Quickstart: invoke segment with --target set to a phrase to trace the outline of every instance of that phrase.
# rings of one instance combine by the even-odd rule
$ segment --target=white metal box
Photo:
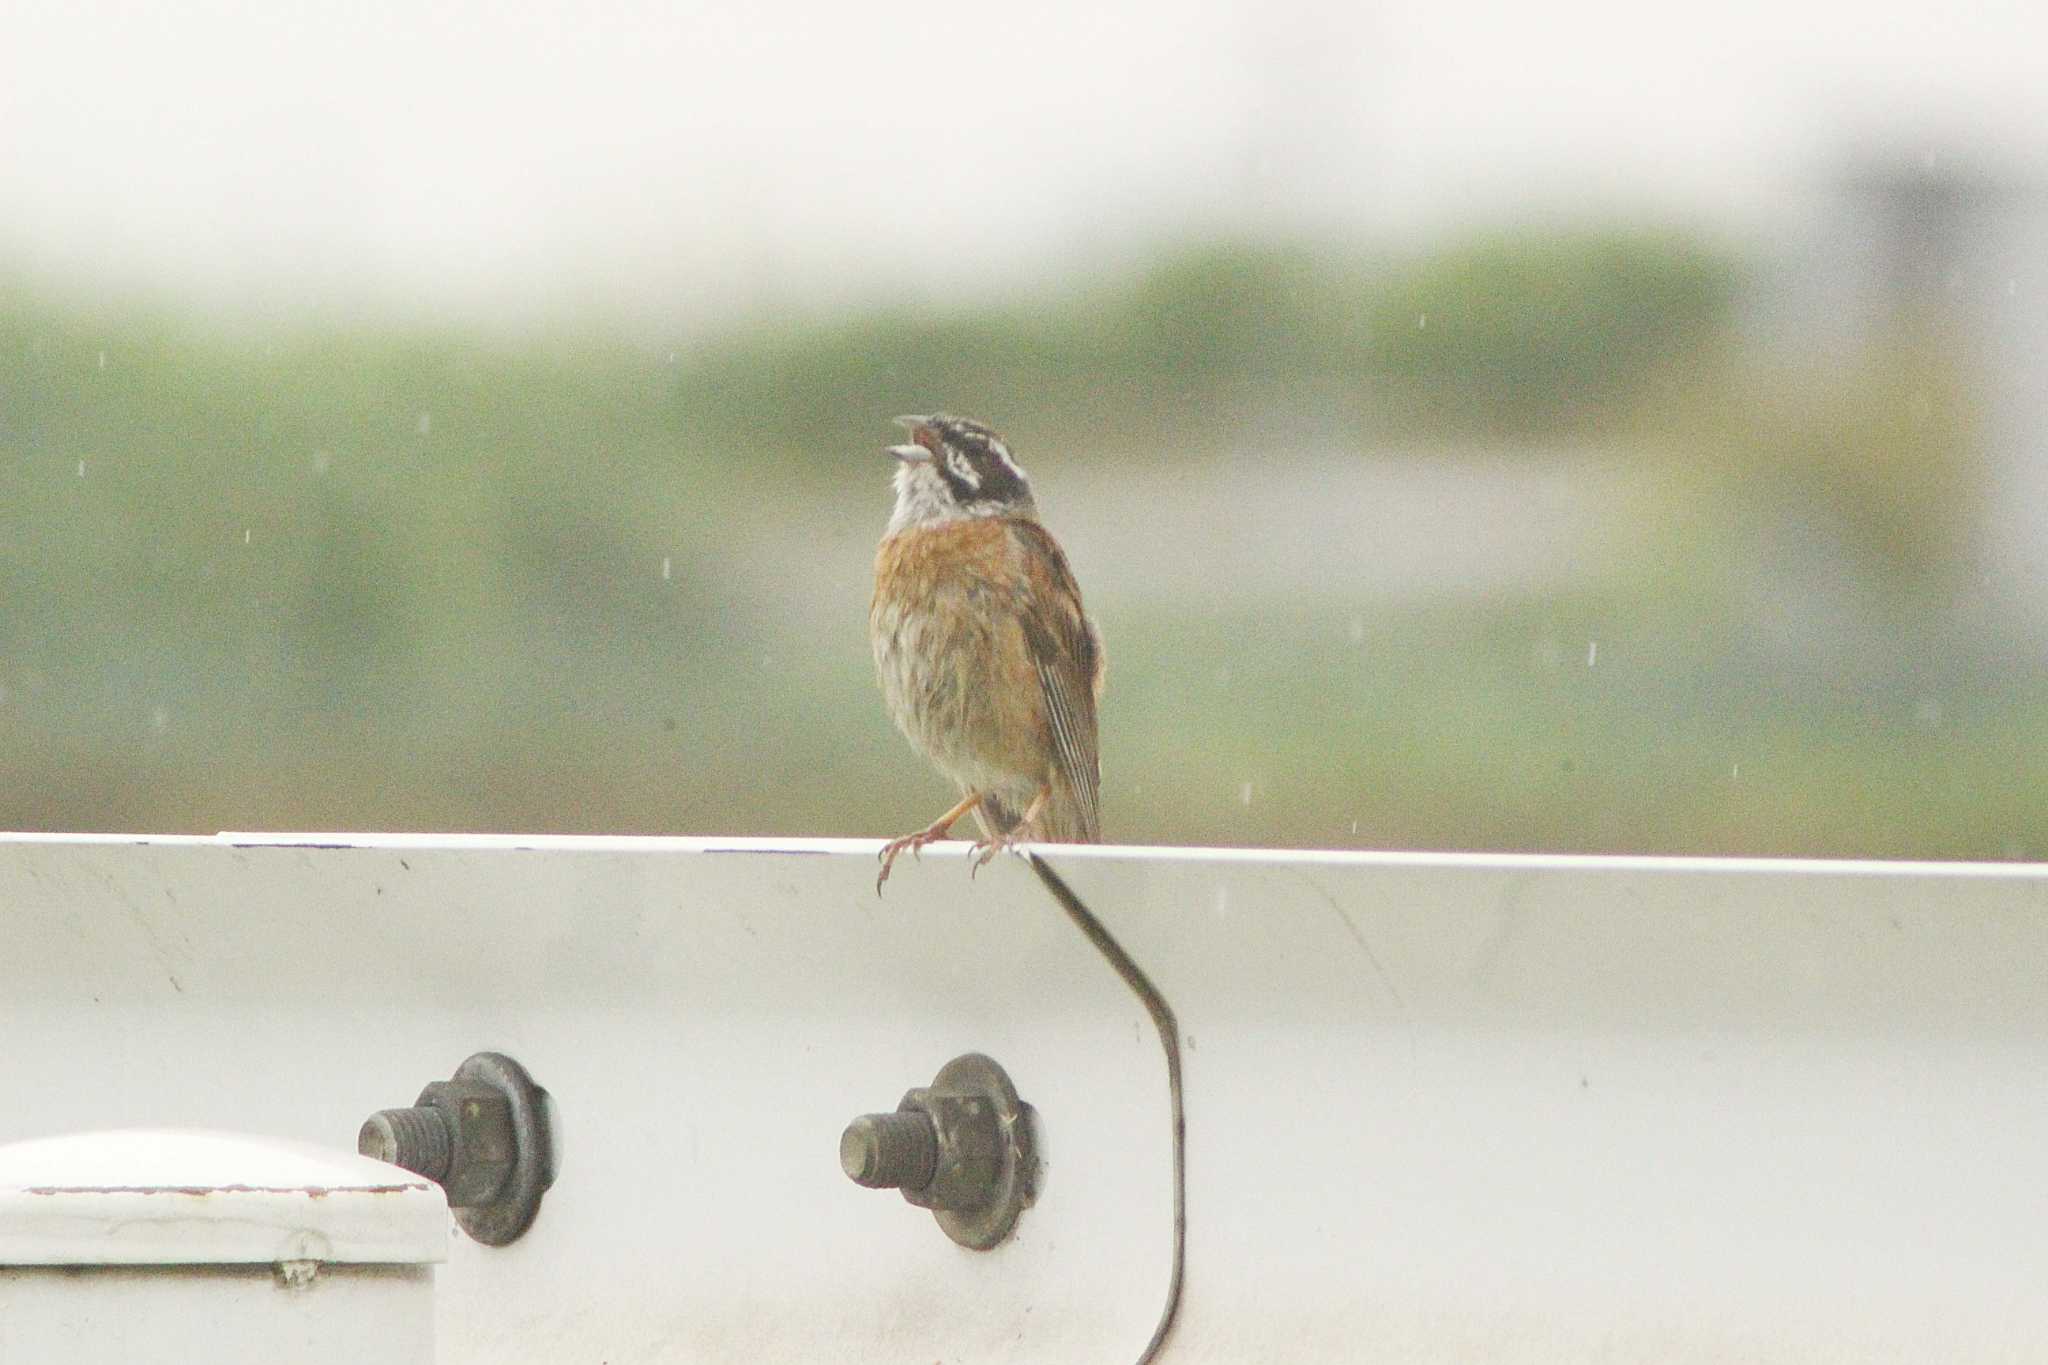
[[[393,1166],[307,1144],[224,1133],[175,1130],[121,1130],[33,1140],[0,1147],[0,1360],[133,1365],[252,1365],[287,1360],[303,1365],[358,1365],[369,1358],[392,1365],[433,1365],[433,1263],[445,1259],[452,1227],[439,1188]]]

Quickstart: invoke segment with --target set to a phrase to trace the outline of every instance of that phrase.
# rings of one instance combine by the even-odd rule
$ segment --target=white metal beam
[[[460,1244],[440,1277],[444,1360],[1133,1360],[1151,1332],[1169,1274],[1171,1187],[1164,1069],[1144,1011],[1021,863],[1004,858],[970,882],[954,845],[902,866],[876,899],[872,842],[321,835],[151,839],[0,839],[0,1026],[8,1040],[0,1140],[113,1124],[195,1124],[348,1144],[358,1121],[486,1047],[518,1056],[555,1095],[566,1132],[563,1172],[531,1235],[505,1251]],[[1189,1225],[1186,1295],[1162,1361],[1954,1361],[2034,1358],[2048,1334],[2048,1102],[2048,868],[1091,848],[1047,850],[1047,858],[1172,1002],[1185,1040]],[[958,1249],[893,1195],[856,1189],[836,1169],[838,1129],[970,1049],[995,1055],[1041,1114],[1045,1187],[1012,1243],[984,1255]]]

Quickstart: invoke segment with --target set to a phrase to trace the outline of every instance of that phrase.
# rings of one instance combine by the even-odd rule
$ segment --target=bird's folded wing
[[[1058,775],[1074,801],[1072,837],[1089,842],[1100,840],[1098,702],[1103,657],[1098,635],[1082,611],[1078,588],[1062,552],[1044,529],[1033,522],[1017,522],[1012,527],[1024,551],[1034,590],[1022,606],[1022,619],[1042,698]]]

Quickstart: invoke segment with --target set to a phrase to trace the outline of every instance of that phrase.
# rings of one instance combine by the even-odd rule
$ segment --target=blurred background
[[[864,620],[899,411],[951,410],[995,423],[1029,469],[1108,640],[1104,807],[1109,838],[1130,842],[2023,859],[2048,855],[2048,14],[2030,0],[1941,11],[1918,0],[1743,0],[1683,15],[1618,0],[1160,3],[504,6],[467,1],[157,5],[0,3],[0,827],[49,830],[391,829],[896,835],[930,820],[950,795],[886,722],[872,680]]]

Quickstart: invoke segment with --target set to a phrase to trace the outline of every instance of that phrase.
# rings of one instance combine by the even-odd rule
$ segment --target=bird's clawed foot
[[[907,848],[915,857],[919,856],[923,847],[946,838],[952,827],[980,798],[980,792],[970,792],[966,797],[924,830],[890,841],[880,851],[878,857],[882,865],[875,885],[878,896],[891,872],[896,859]]]
[[[893,840],[886,844],[878,854],[881,865],[876,884],[877,895],[892,872],[894,862],[900,854],[907,850],[915,857],[919,857],[923,846],[943,839],[949,831],[936,825],[922,831]]]
[[[1007,833],[976,841],[971,847],[969,858],[970,877],[977,875],[979,870],[1003,851],[1021,852],[1026,840],[1026,830],[1022,824]]]
[[[969,865],[971,879],[984,866],[1005,850],[1018,851],[1032,833],[1051,795],[1051,784],[1047,783],[1041,786],[1023,814],[1008,830],[976,842],[970,851]]]

